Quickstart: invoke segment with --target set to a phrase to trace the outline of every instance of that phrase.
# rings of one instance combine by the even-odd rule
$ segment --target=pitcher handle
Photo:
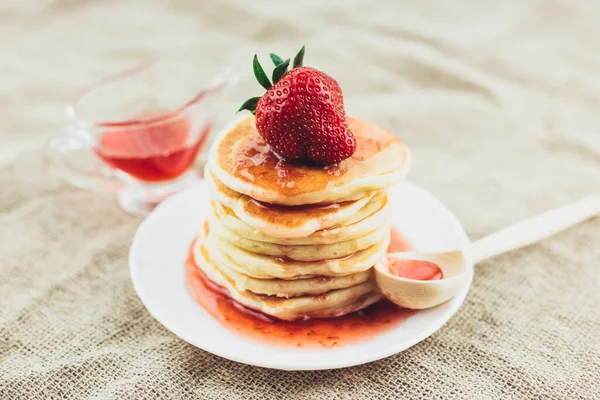
[[[117,192],[125,187],[125,183],[114,175],[113,170],[106,166],[106,172],[98,171],[95,173],[88,173],[79,170],[66,162],[65,157],[68,153],[73,151],[92,148],[89,139],[70,128],[66,128],[56,133],[45,145],[44,153],[46,164],[51,172],[72,185],[80,188],[98,192]]]

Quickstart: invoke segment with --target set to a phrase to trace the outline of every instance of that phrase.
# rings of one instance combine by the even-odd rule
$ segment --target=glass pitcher
[[[60,177],[75,186],[88,190],[116,192],[120,206],[130,214],[144,217],[161,201],[170,195],[183,189],[198,179],[192,165],[212,130],[220,107],[230,89],[237,80],[237,75],[230,71],[225,71],[208,82],[199,80],[196,65],[179,61],[158,60],[104,79],[80,93],[66,109],[70,124],[48,142],[45,153],[47,162],[51,170]],[[100,161],[92,170],[83,168],[81,160],[92,157]]]

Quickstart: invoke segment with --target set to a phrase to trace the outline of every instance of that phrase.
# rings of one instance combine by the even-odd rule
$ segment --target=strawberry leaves
[[[253,97],[244,102],[237,112],[239,112],[243,110],[247,110],[251,112],[255,116],[257,104],[261,97]]]
[[[261,65],[256,54],[253,59],[253,72],[258,82],[268,91],[273,85],[277,84],[287,72],[291,61],[290,59],[284,60],[274,53],[270,53],[270,58],[275,67],[272,73],[272,84]],[[253,97],[242,104],[242,105],[238,111],[247,110],[254,114],[256,109],[257,104],[260,97]],[[304,45],[293,59],[293,68],[297,68],[302,66],[305,49]]]
[[[273,53],[270,53],[270,57],[274,65],[277,66],[282,63],[284,62],[284,60],[280,58],[280,57]]]
[[[284,61],[277,65],[273,72],[272,76],[273,84],[276,84],[287,71],[290,61],[290,59],[286,59],[288,60]]]
[[[258,59],[257,55],[255,55],[253,61],[253,66],[254,74],[257,80],[266,90],[270,89],[272,85],[259,62]]]
[[[302,47],[295,57],[293,63],[293,68],[297,68],[302,66],[303,65],[303,61],[305,50],[305,46],[303,45]]]

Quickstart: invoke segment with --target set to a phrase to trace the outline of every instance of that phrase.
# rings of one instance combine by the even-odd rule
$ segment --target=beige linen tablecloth
[[[600,190],[600,3],[577,1],[420,2],[391,0],[354,2],[247,2],[237,1],[137,2],[15,1],[0,4],[0,399],[181,399],[186,398],[417,399],[492,399],[509,398],[600,399],[600,220],[596,218],[551,239],[478,265],[471,291],[462,309],[436,334],[399,355],[362,366],[333,371],[286,372],[250,367],[213,356],[178,339],[150,316],[134,293],[128,274],[127,251],[139,220],[121,213],[112,195],[90,193],[69,187],[46,173],[40,151],[50,132],[64,124],[63,105],[85,84],[149,56],[181,55],[200,59],[199,73],[208,73],[223,63],[240,62],[249,74],[252,53],[258,52],[266,63],[269,50],[292,56],[303,43],[307,45],[306,61],[336,77],[345,93],[348,112],[396,132],[411,148],[415,156],[410,178],[429,189],[457,213],[473,240],[518,220]],[[228,117],[245,98],[262,93],[260,87],[248,77],[226,110]]]

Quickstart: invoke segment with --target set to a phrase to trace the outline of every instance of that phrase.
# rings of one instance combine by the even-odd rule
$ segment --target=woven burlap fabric
[[[0,254],[0,399],[294,399],[501,399],[505,398],[600,399],[600,220],[596,218],[536,245],[479,264],[471,291],[461,310],[436,334],[399,355],[367,365],[332,371],[286,372],[251,367],[215,357],[178,339],[150,316],[134,293],[128,274],[127,251],[139,220],[121,213],[112,196],[75,190],[46,174],[41,149],[50,132],[64,124],[63,107],[73,93],[91,81],[150,55],[183,55],[200,59],[199,73],[229,61],[242,61],[249,72],[252,53],[274,51],[291,56],[303,42],[307,45],[306,61],[336,76],[344,91],[349,113],[375,122],[399,134],[415,153],[411,179],[429,189],[456,212],[473,240],[517,220],[600,190],[600,2],[510,0],[485,4],[476,1],[420,2],[387,0],[367,2],[240,2],[235,1],[133,2],[13,1],[0,4]],[[238,89],[228,111],[262,90],[249,78]]]

